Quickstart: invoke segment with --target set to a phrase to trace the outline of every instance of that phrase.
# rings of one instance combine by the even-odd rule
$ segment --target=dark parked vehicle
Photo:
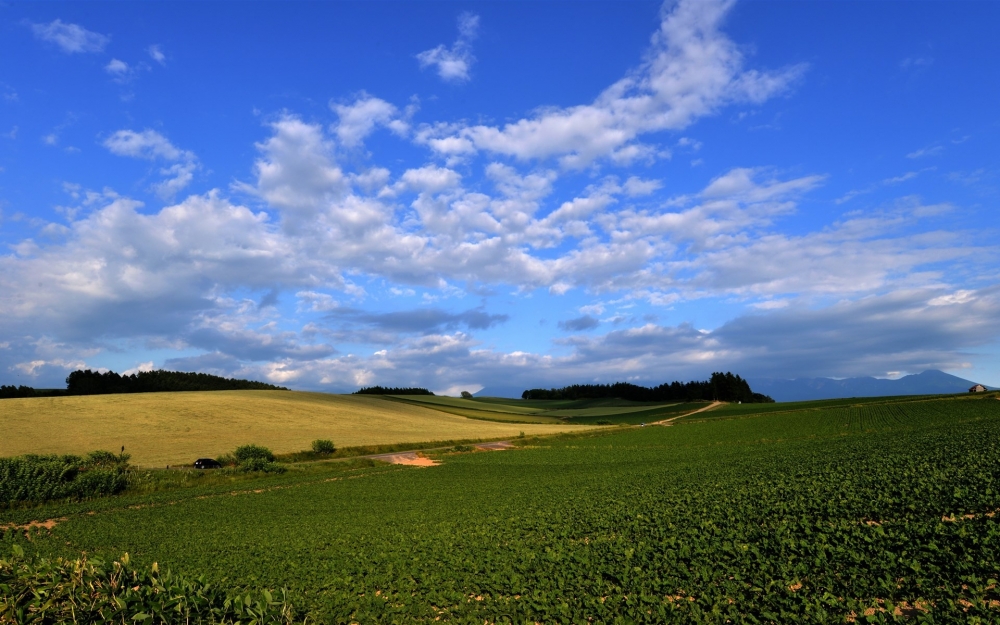
[[[199,469],[217,469],[222,467],[221,463],[213,459],[209,458],[198,458],[194,463],[194,468]]]

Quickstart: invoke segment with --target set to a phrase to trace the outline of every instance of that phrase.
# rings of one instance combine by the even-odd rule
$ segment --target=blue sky
[[[588,381],[654,383],[730,370],[749,378],[870,375],[892,377],[934,368],[1000,386],[1000,286],[996,218],[1000,187],[1000,46],[994,32],[1000,13],[998,3],[631,2],[239,3],[10,3],[0,6],[0,382],[57,387],[73,368],[194,370],[267,380],[296,388],[345,391],[372,384],[425,386],[441,392],[508,390]]]

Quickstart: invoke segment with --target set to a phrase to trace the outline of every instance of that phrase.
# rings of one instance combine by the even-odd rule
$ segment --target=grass
[[[696,409],[705,404],[701,402],[664,404],[635,402],[617,399],[555,400],[525,400],[498,398],[475,398],[471,399],[431,396],[390,396],[388,400],[426,407],[439,411],[475,419],[501,421],[513,423],[559,423],[597,425],[618,424],[636,424],[653,421]]]
[[[117,452],[123,444],[135,464],[146,467],[189,464],[199,457],[216,457],[248,442],[269,446],[276,454],[288,454],[308,449],[314,439],[332,439],[338,448],[434,441],[497,439],[516,436],[522,431],[530,435],[567,431],[579,426],[555,421],[548,423],[507,423],[471,419],[412,404],[387,401],[377,396],[343,395],[279,391],[216,391],[208,392],[165,393],[8,399],[0,404],[0,457],[27,454],[81,454],[98,448]]]
[[[16,543],[35,555],[120,557],[126,551],[139,566],[158,565],[217,584],[289,589],[289,601],[319,622],[518,622],[749,623],[891,621],[896,607],[912,622],[998,622],[1000,559],[1000,531],[991,513],[1000,507],[1000,447],[1000,402],[943,400],[829,404],[821,408],[679,422],[672,427],[614,428],[549,438],[525,437],[526,448],[501,452],[439,453],[440,467],[416,468],[350,461],[309,464],[272,478],[249,477],[239,482],[208,481],[187,488],[0,513],[0,523],[66,517],[50,531],[7,534],[0,544]]]

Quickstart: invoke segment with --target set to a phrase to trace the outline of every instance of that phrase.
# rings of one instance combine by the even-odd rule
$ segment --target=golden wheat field
[[[281,391],[215,391],[9,399],[0,402],[0,457],[34,453],[84,453],[98,448],[117,452],[124,445],[134,464],[148,467],[190,463],[198,457],[214,457],[250,442],[270,447],[276,454],[307,450],[314,439],[332,439],[338,447],[364,445],[462,439],[511,437],[522,431],[529,435],[576,430],[586,426],[507,423],[477,420],[376,397]]]

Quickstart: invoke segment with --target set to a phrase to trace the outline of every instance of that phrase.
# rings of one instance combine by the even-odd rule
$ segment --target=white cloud
[[[632,176],[627,179],[623,186],[626,194],[632,197],[647,196],[662,188],[663,184],[660,180],[644,180],[636,176]]]
[[[937,155],[942,153],[944,151],[944,147],[939,144],[933,144],[906,154],[906,157],[910,159],[914,159]]]
[[[973,288],[995,273],[995,249],[957,232],[933,230],[922,221],[955,208],[947,203],[924,205],[914,197],[812,229],[813,216],[788,230],[777,225],[796,218],[803,197],[825,182],[825,175],[793,175],[765,167],[742,167],[720,172],[697,192],[676,195],[663,181],[633,174],[607,175],[595,166],[581,174],[566,172],[605,159],[615,164],[647,162],[697,152],[701,143],[690,137],[651,140],[646,134],[681,129],[731,103],[756,103],[786,91],[803,69],[797,66],[769,74],[746,68],[742,53],[718,28],[731,3],[687,0],[668,6],[643,64],[585,106],[544,109],[503,126],[442,122],[411,128],[415,103],[405,109],[363,92],[330,105],[336,123],[306,121],[289,113],[270,119],[248,182],[232,188],[252,194],[253,211],[213,191],[151,212],[119,194],[67,187],[75,206],[58,209],[69,225],[41,223],[0,258],[0,334],[10,346],[0,352],[0,368],[21,366],[39,377],[60,371],[58,363],[82,363],[111,343],[137,339],[200,355],[174,359],[163,364],[310,386],[349,387],[360,381],[444,389],[497,379],[528,385],[645,375],[688,376],[697,368],[752,368],[765,360],[775,373],[809,362],[795,341],[836,355],[817,376],[955,363],[973,336],[996,337],[997,293]],[[495,291],[541,297],[583,293],[600,301],[549,319],[571,331],[595,330],[601,319],[619,326],[615,332],[560,339],[555,357],[521,350],[501,351],[478,343],[473,334],[507,317],[486,309]],[[168,198],[191,185],[199,159],[155,130],[118,130],[102,142],[113,154],[150,161],[156,192]],[[685,309],[677,303],[709,298],[750,313],[712,331],[685,325],[664,326],[631,305]],[[429,162],[377,161],[359,146],[381,127],[432,149]],[[419,296],[423,299],[413,311],[371,312],[353,307]],[[919,350],[890,340],[893,320],[902,320],[907,341],[931,331]],[[883,179],[878,188],[901,186],[924,170]],[[357,344],[368,357],[337,353],[333,345]],[[295,315],[275,304],[294,293]],[[472,39],[475,21],[460,24],[461,38]],[[471,309],[467,297],[481,297],[487,304]],[[460,310],[431,307],[465,300]],[[558,306],[579,306],[573,294]]]
[[[882,181],[885,185],[893,185],[901,183],[912,179],[918,176],[919,172],[911,171],[899,176],[893,177],[888,178]]]
[[[340,303],[329,294],[312,291],[301,291],[295,294],[299,301],[299,311],[322,312],[329,312],[340,307]]]
[[[154,361],[148,361],[139,364],[133,368],[127,369],[121,372],[121,375],[125,376],[132,375],[136,374],[140,372],[149,372],[155,370]]]
[[[346,390],[362,385],[421,386],[456,395],[462,390],[476,391],[470,380],[484,380],[488,391],[494,383],[518,391],[529,388],[559,386],[584,380],[607,382],[626,380],[647,384],[704,377],[717,370],[733,370],[749,377],[855,376],[901,369],[917,371],[960,367],[969,360],[965,350],[981,345],[982,337],[1000,335],[1000,300],[995,290],[976,292],[976,297],[945,307],[928,305],[941,291],[917,289],[814,309],[794,305],[766,307],[752,314],[740,316],[713,330],[700,330],[689,324],[667,326],[650,323],[599,334],[578,334],[558,341],[568,353],[559,357],[524,351],[502,351],[484,347],[467,333],[433,334],[402,340],[367,357],[352,355],[245,366],[241,369],[264,375],[292,375],[299,386]],[[580,327],[591,328],[594,324],[575,319]]]
[[[422,67],[436,67],[440,79],[451,82],[464,82],[469,80],[471,68],[475,60],[471,50],[471,42],[478,36],[479,16],[464,12],[458,19],[459,37],[449,49],[443,44],[415,55]]]
[[[103,142],[104,147],[116,155],[149,160],[163,159],[173,161],[189,158],[190,153],[178,149],[165,137],[157,131],[147,129],[140,132],[129,130],[120,130],[115,132]]]
[[[24,254],[0,256],[0,287],[8,296],[0,300],[0,336],[47,335],[85,345],[105,337],[185,337],[207,322],[201,318],[206,314],[218,320],[218,310],[239,307],[218,294],[246,288],[270,290],[276,285],[305,288],[339,283],[339,275],[325,263],[311,260],[270,223],[266,214],[256,213],[212,195],[188,197],[185,201],[148,215],[139,212],[140,203],[118,198],[71,223],[64,242],[21,249]],[[226,331],[233,334],[238,321]]]
[[[161,65],[166,66],[166,56],[162,49],[161,45],[155,44],[151,45],[147,48],[147,52],[153,60]]]
[[[148,69],[149,65],[142,63],[134,66],[114,57],[105,67],[105,71],[111,76],[114,82],[123,85],[128,83],[135,77],[140,69]],[[132,96],[127,94],[123,96],[126,99]]]
[[[65,23],[57,19],[47,24],[32,24],[32,30],[36,38],[56,45],[65,52],[70,54],[77,53],[88,53],[101,52],[109,41],[109,37],[88,30],[76,24]]]
[[[158,171],[166,178],[161,182],[157,183],[152,186],[153,190],[163,199],[167,200],[173,197],[187,187],[193,179],[194,173],[198,167],[197,163],[193,160],[180,163],[176,163],[168,167],[162,168]]]
[[[804,66],[798,65],[775,72],[744,70],[744,58],[737,46],[719,30],[721,22],[733,3],[727,0],[681,0],[675,4],[665,6],[660,29],[653,37],[646,62],[635,71],[606,89],[592,104],[544,110],[537,115],[498,127],[482,125],[453,128],[446,126],[422,128],[417,137],[439,154],[447,156],[478,150],[527,159],[557,157],[565,167],[576,168],[585,166],[597,158],[613,156],[626,163],[650,154],[651,147],[633,147],[633,142],[640,134],[685,128],[698,118],[712,114],[724,105],[736,102],[758,103],[786,91],[804,73]]]
[[[40,369],[47,367],[53,367],[63,371],[71,371],[75,369],[81,369],[86,367],[85,361],[78,361],[59,359],[51,360],[33,360],[16,364],[10,369],[15,369],[28,376],[35,377],[38,375]]]
[[[116,58],[113,58],[105,67],[105,71],[115,77],[125,77],[129,72],[129,66],[127,63]]]
[[[459,186],[462,176],[456,171],[434,165],[430,165],[421,168],[405,170],[397,186],[400,190],[404,189],[421,193],[436,193]]]
[[[841,197],[835,200],[836,205],[843,204],[859,196],[871,193],[882,187],[894,186],[916,178],[923,173],[934,169],[933,166],[916,171],[909,171],[897,176],[887,178],[882,180],[878,183],[873,184],[861,189],[850,190]]]
[[[930,300],[928,304],[932,306],[947,306],[965,304],[973,301],[976,297],[976,291],[972,290],[958,290],[953,293],[939,296]]]
[[[474,40],[478,36],[479,24],[480,19],[478,15],[466,12],[459,16],[458,21],[458,28],[460,38],[466,41]]]
[[[462,392],[477,393],[485,387],[481,384],[471,383],[457,383],[445,388],[431,391],[436,395],[451,397],[460,397]]]
[[[290,224],[316,215],[319,210],[331,201],[341,197],[348,189],[348,180],[333,159],[333,144],[325,137],[321,126],[307,123],[294,116],[285,116],[269,124],[274,133],[272,137],[256,146],[263,156],[253,164],[257,179],[256,192],[271,205],[281,209]]]
[[[151,186],[162,199],[169,200],[189,185],[198,166],[197,158],[193,152],[182,150],[173,145],[168,139],[157,131],[147,129],[140,132],[129,130],[118,130],[103,142],[104,146],[115,155],[152,161],[163,160],[174,163],[159,170],[160,175],[166,176],[164,180]]]
[[[349,147],[354,147],[358,145],[378,126],[385,126],[389,127],[399,134],[405,134],[408,129],[408,124],[403,120],[399,118],[399,112],[395,106],[385,101],[362,92],[352,104],[346,105],[331,103],[331,108],[338,114],[340,121],[335,127],[335,132],[342,145]]]

